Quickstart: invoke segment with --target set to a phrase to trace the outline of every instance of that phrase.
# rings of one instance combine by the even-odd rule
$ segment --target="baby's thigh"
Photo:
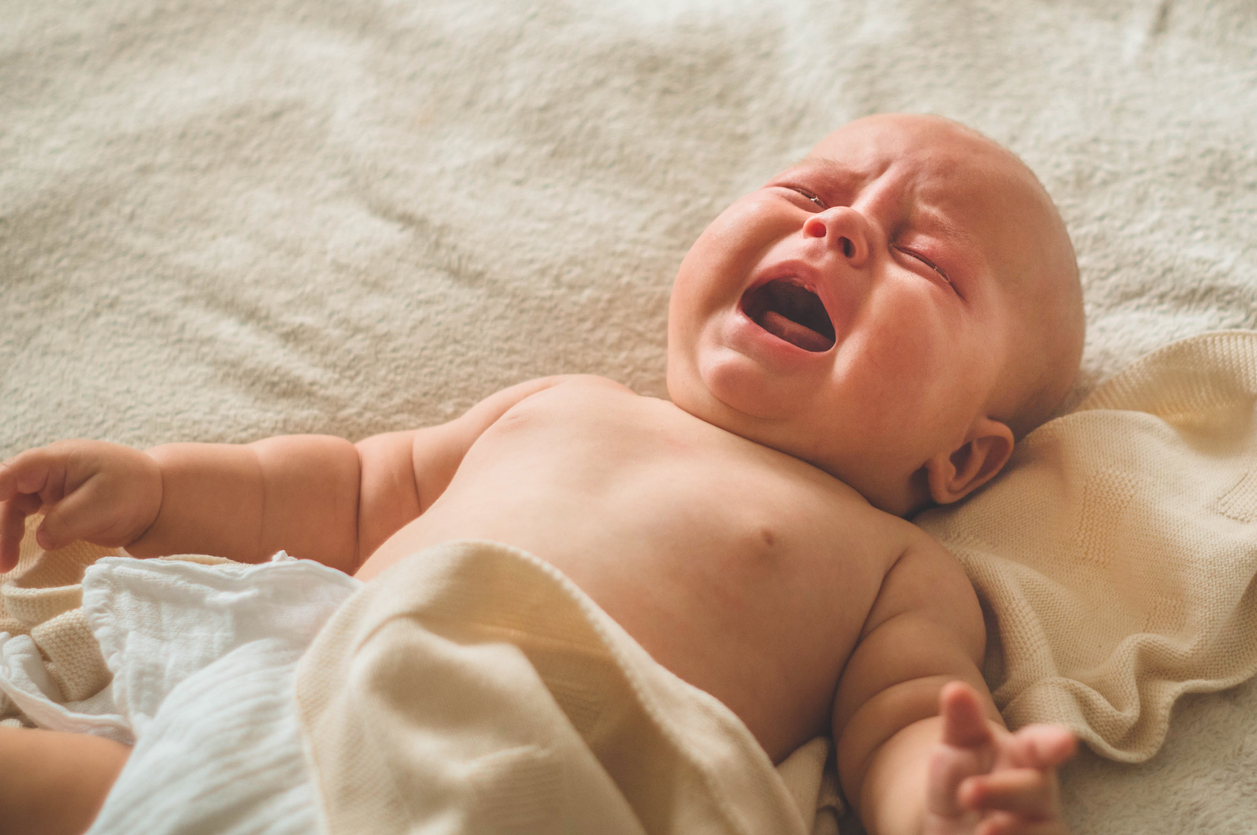
[[[35,729],[0,727],[0,821],[4,822],[4,833],[52,835],[60,833],[83,833],[89,828],[131,753],[129,746],[100,737]]]

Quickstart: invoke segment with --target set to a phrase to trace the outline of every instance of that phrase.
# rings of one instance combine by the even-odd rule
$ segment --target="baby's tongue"
[[[773,310],[768,310],[763,313],[759,323],[764,329],[776,336],[804,350],[812,352],[820,352],[827,351],[833,344],[833,340],[799,323],[792,320]]]

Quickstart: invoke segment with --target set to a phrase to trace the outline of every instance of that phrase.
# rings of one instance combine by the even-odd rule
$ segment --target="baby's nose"
[[[839,206],[827,209],[811,216],[804,224],[803,231],[805,235],[816,238],[827,238],[829,245],[840,251],[842,255],[854,264],[862,263],[868,256],[869,248],[868,222],[860,212],[850,207]]]

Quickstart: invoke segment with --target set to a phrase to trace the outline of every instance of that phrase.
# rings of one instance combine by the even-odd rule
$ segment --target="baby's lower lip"
[[[815,293],[791,276],[771,280],[748,290],[742,299],[741,307],[746,316],[763,329],[780,339],[805,351],[818,354],[827,351],[835,344],[833,325],[823,304]]]

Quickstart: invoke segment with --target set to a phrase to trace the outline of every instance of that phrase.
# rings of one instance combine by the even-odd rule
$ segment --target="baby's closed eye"
[[[936,273],[946,282],[950,285],[951,282],[946,273],[936,264],[928,258],[915,250],[899,246],[895,246],[899,251],[919,261]]]
[[[827,207],[822,199],[815,194],[803,188],[795,187],[794,190],[823,210]]]

